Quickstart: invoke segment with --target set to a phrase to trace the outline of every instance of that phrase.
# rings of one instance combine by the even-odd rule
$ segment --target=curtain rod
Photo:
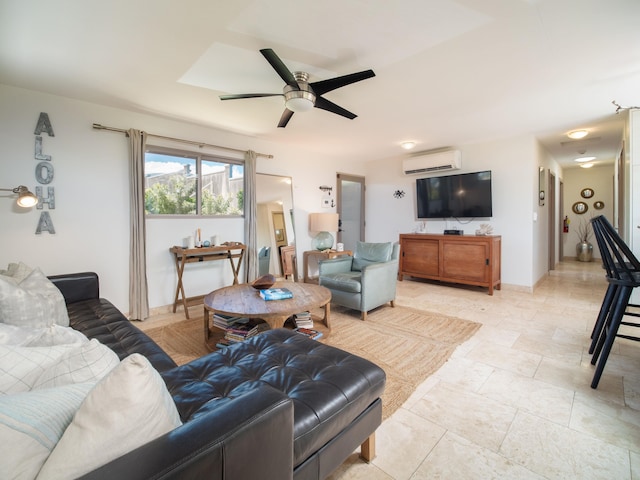
[[[178,142],[197,146],[201,148],[208,147],[230,151],[243,153],[246,151],[244,150],[234,148],[215,145],[202,142],[199,142],[171,137],[166,136],[147,133],[147,135],[158,138],[160,138]],[[116,132],[123,133],[128,136],[127,130],[113,127],[104,126],[100,124],[94,123],[92,125],[93,129],[113,131]],[[257,156],[261,156],[270,159],[272,159],[274,155],[261,153],[256,153]]]

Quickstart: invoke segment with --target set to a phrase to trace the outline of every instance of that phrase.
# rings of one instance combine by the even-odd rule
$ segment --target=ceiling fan
[[[314,107],[318,108],[352,119],[358,116],[322,97],[323,94],[344,86],[376,76],[372,69],[316,82],[308,83],[309,73],[297,71],[292,73],[272,49],[260,49],[262,54],[286,84],[283,89],[283,93],[262,93],[221,95],[220,100],[227,100],[276,96],[284,96],[285,102],[285,108],[277,127],[285,127],[295,112],[307,111]]]

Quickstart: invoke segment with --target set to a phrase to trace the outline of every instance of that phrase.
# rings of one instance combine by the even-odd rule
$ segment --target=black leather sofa
[[[373,434],[381,422],[381,396],[385,383],[385,371],[367,360],[307,338],[285,329],[272,330],[229,348],[202,357],[179,367],[160,347],[122,315],[109,301],[99,297],[99,280],[94,272],[49,277],[64,295],[72,327],[110,347],[121,359],[134,352],[144,354],[161,374],[177,406],[183,425],[86,475],[87,479],[127,478],[131,480],[151,478],[166,479],[316,479],[327,478],[359,445],[365,461],[373,458]]]

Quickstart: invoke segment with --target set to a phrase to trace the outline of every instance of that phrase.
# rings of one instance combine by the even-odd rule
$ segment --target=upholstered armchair
[[[353,257],[345,256],[319,261],[319,284],[329,289],[332,295],[331,302],[343,306],[360,311],[362,320],[366,320],[367,312],[388,302],[393,308],[396,295],[396,285],[398,269],[399,249],[399,244],[390,242],[384,243],[377,243],[357,242]]]
[[[271,247],[265,247],[262,247],[258,254],[258,276],[262,276],[269,273],[270,261],[270,255]]]

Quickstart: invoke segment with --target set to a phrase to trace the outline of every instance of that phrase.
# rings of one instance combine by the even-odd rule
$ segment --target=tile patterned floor
[[[397,303],[481,322],[483,326],[476,335],[458,348],[450,360],[435,374],[424,382],[404,405],[378,429],[376,441],[377,456],[371,464],[364,464],[355,453],[332,475],[331,480],[424,479],[640,479],[640,343],[617,339],[597,390],[590,389],[593,370],[588,352],[589,337],[607,285],[600,263],[563,262],[531,294],[507,287],[491,296],[476,288],[455,287],[417,281],[399,281]]]

